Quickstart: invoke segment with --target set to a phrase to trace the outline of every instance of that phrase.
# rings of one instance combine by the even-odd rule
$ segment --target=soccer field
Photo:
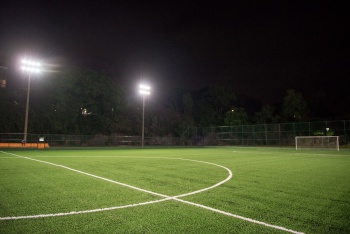
[[[350,150],[336,151],[297,150],[288,148],[227,147],[199,148],[121,149],[123,148],[26,150],[0,150],[0,233],[338,233],[350,233]]]

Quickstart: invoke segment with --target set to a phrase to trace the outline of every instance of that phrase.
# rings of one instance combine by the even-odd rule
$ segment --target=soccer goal
[[[295,138],[295,144],[296,150],[303,149],[328,149],[332,150],[332,149],[340,151],[339,150],[339,136],[298,136],[296,137]]]

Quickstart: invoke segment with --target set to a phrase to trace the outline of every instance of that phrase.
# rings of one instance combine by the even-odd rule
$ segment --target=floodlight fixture
[[[142,84],[140,84],[139,87],[139,93],[143,95],[150,95],[150,86]]]
[[[21,62],[22,66],[21,64],[21,69],[26,72],[31,73],[40,73],[41,71],[41,63],[34,61],[35,60],[22,59]]]

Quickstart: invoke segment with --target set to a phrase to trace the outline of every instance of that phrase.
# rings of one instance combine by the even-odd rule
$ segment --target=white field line
[[[75,172],[82,174],[99,179],[112,183],[127,187],[132,189],[147,193],[158,196],[166,198],[169,197],[169,196],[151,191],[140,188],[130,185],[119,182],[102,177],[85,172],[68,167],[58,164],[52,163],[45,161],[31,158],[23,156],[18,155],[11,153],[0,151],[0,152],[18,157],[34,161],[42,163],[47,164],[54,166],[59,167]]]
[[[274,225],[260,221],[245,217],[227,212],[217,209],[200,204],[187,201],[179,199],[173,199],[175,200],[184,203],[188,204],[205,209],[218,213],[229,216],[246,221],[256,224],[271,228],[280,230],[291,233],[298,234],[305,234],[302,232],[300,232],[290,229],[280,226]]]
[[[72,215],[78,214],[91,213],[111,210],[127,208],[157,203],[172,200],[202,208],[208,210],[225,215],[229,216],[263,226],[268,227],[287,232],[297,234],[303,234],[303,232],[296,231],[283,227],[263,222],[231,213],[210,207],[200,204],[180,199],[179,198],[195,194],[209,190],[219,186],[224,183],[231,179],[233,175],[231,170],[223,166],[216,164],[208,162],[188,159],[178,158],[166,158],[169,159],[184,160],[208,164],[220,167],[228,171],[229,175],[226,179],[212,186],[199,190],[188,193],[175,196],[169,196],[140,188],[134,186],[119,182],[95,175],[61,165],[18,155],[11,153],[0,151],[2,153],[12,155],[16,157],[22,158],[63,168],[69,170],[82,174],[106,181],[112,183],[127,187],[135,190],[147,193],[158,196],[163,197],[163,199],[154,200],[150,201],[133,204],[128,204],[128,205],[97,209],[81,211],[75,211],[64,213],[44,214],[23,216],[1,217],[0,216],[0,220],[9,220],[26,219],[39,218],[52,217]]]
[[[0,157],[0,159],[21,159],[17,157],[10,157],[12,156],[6,157],[2,157],[4,156]]]
[[[90,210],[78,211],[74,211],[62,213],[44,214],[35,215],[21,216],[20,216],[0,217],[0,220],[9,220],[28,219],[40,218],[53,217],[64,216],[91,213],[106,211],[109,211],[119,209],[129,208],[139,206],[153,204],[173,199],[171,198],[173,197],[168,197],[166,198],[138,203],[112,207],[95,209]]]

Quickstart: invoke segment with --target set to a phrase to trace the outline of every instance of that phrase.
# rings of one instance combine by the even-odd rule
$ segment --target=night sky
[[[326,104],[333,103],[338,112],[347,110],[341,102],[350,103],[348,91],[350,86],[345,83],[349,80],[349,36],[346,7],[329,1],[161,1],[118,1],[108,4],[101,1],[80,1],[59,1],[55,3],[31,1],[17,5],[9,1],[0,9],[0,46],[3,63],[14,71],[21,56],[28,55],[37,57],[48,63],[58,65],[55,69],[62,69],[66,66],[78,66],[104,70],[113,77],[118,84],[125,86],[135,85],[142,77],[149,81],[155,91],[171,89],[196,90],[212,84],[231,86],[236,94],[255,99],[265,104],[273,104],[282,100],[287,89],[294,89],[304,95],[309,100],[321,99],[333,101]]]

